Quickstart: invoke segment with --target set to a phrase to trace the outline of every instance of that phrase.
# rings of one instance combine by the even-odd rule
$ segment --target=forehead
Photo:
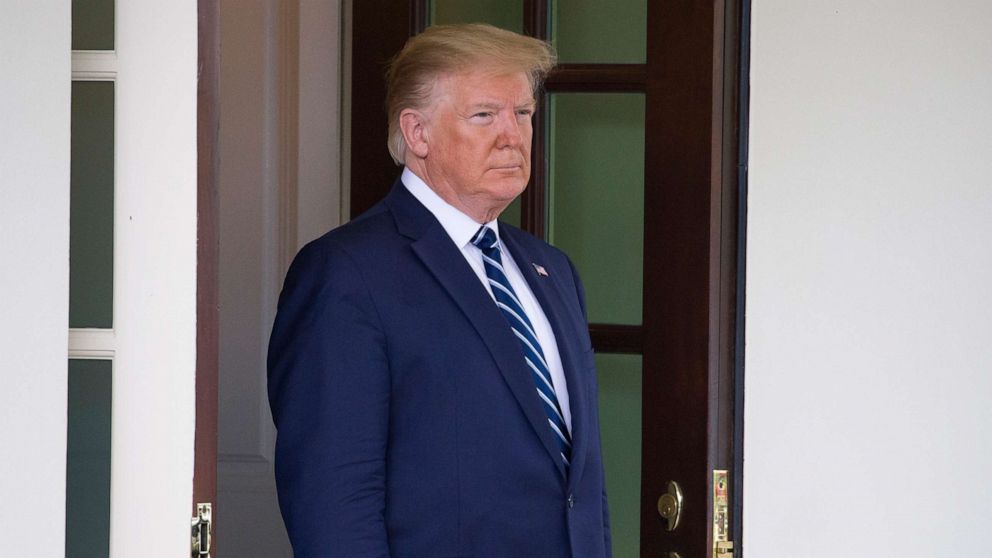
[[[522,71],[493,71],[481,69],[448,73],[439,76],[436,87],[438,101],[449,101],[456,105],[489,104],[493,103],[519,105],[534,103],[531,81],[528,74]]]

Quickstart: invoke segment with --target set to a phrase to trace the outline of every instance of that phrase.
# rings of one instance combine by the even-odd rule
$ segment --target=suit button
[[[574,507],[575,499],[573,494],[569,494],[568,498],[567,499],[567,505],[570,510]]]

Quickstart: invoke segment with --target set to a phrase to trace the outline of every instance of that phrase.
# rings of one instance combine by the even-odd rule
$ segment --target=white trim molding
[[[117,51],[79,50],[73,50],[72,55],[72,81],[115,81],[118,71]]]
[[[115,356],[117,343],[115,330],[111,329],[69,328],[68,357],[72,359],[111,359]]]

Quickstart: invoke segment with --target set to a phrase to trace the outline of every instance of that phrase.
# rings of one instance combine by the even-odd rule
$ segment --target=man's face
[[[436,86],[436,100],[427,130],[429,148],[424,162],[428,183],[444,198],[454,205],[484,211],[486,218],[494,217],[524,190],[529,179],[534,101],[529,80],[525,73],[496,74],[482,71],[469,71],[442,77]]]

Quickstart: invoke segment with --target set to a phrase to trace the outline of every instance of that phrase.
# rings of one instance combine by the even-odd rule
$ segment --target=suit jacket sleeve
[[[612,546],[608,502],[607,493],[604,485],[602,496],[603,523],[604,541],[604,550],[606,558],[612,558]],[[573,263],[568,259],[569,264],[577,292],[577,296],[584,320],[588,324],[588,318],[586,308],[584,288],[578,273]],[[605,470],[601,470],[601,478],[603,478],[605,483]],[[599,427],[598,412],[595,424]],[[598,393],[596,395],[598,399]]]
[[[269,399],[277,432],[275,470],[280,506],[296,557],[389,557],[385,518],[385,460],[389,419],[389,377],[384,335],[374,303],[355,261],[326,237],[303,248],[288,271],[270,341],[268,360]]]

